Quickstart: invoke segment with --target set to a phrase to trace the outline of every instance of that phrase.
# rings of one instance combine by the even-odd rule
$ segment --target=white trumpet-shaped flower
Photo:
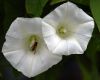
[[[45,17],[43,18],[42,27],[43,25],[42,30],[43,36],[48,48],[50,48],[48,49],[54,53],[54,54],[65,55],[76,54],[80,54],[84,53],[84,52],[86,49],[89,41],[92,35],[93,30],[94,26],[94,23],[93,18],[86,14],[83,10],[79,8],[74,4],[70,2],[68,2],[63,4],[58,7],[53,11]]]
[[[19,71],[21,72],[28,77],[33,77],[45,71],[49,68],[56,64],[60,61],[62,57],[60,56],[54,55],[49,52],[47,47],[44,42],[42,35],[42,23],[40,18],[17,18],[11,25],[9,30],[8,31],[6,35],[6,40],[3,46],[2,51],[4,55],[7,59],[12,65],[15,68]]]

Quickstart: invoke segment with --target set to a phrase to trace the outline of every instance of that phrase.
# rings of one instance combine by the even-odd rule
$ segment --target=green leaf
[[[88,45],[87,50],[86,50],[84,55],[85,55],[83,59],[83,61],[86,62],[85,59],[86,61],[85,57],[88,57],[86,58],[90,61],[86,63],[88,63],[88,66],[87,64],[83,64],[81,59],[82,59],[81,57],[77,56],[77,62],[78,62],[83,75],[83,80],[100,80],[98,68],[97,62],[98,58],[97,60],[97,54],[100,54],[96,52],[100,51],[100,33],[97,28],[96,26],[95,26],[92,36],[91,40],[90,40]]]
[[[75,3],[81,4],[87,6],[89,6],[90,1],[88,0],[69,0]]]
[[[90,2],[90,0],[51,0],[51,5],[57,4],[58,3],[70,1],[74,3],[86,6],[89,6]]]
[[[99,32],[100,30],[100,0],[90,0],[90,5],[93,16],[98,26]]]
[[[26,5],[25,3],[27,13],[32,15],[33,16],[40,16],[42,13],[44,7],[48,1],[49,0],[26,0]]]
[[[82,72],[83,76],[83,80],[92,80],[91,77],[91,75],[87,70],[82,63],[78,60],[80,68]]]
[[[99,53],[100,49],[100,32],[98,30],[96,24],[92,35],[91,41],[90,39],[86,52],[87,56],[91,58],[92,59],[96,59],[96,55],[98,51]]]
[[[51,0],[51,5],[61,2],[62,2],[67,0]]]
[[[92,66],[91,73],[91,77],[92,79],[90,80],[100,80],[99,77],[98,67],[97,62],[97,54],[100,54],[96,52],[100,51],[100,34],[96,26],[95,26],[92,37],[89,43],[86,51],[87,56],[91,61],[92,65],[91,68]]]

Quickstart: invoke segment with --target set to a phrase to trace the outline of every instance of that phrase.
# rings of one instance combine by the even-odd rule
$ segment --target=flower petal
[[[24,51],[22,50],[15,50],[17,51],[12,51],[4,53],[3,53],[6,58],[12,65],[12,66],[16,68],[16,66],[20,61],[20,60],[23,56],[24,55]]]
[[[44,37],[44,39],[50,51],[53,51],[61,40],[56,34],[46,37]]]
[[[70,39],[69,41],[68,39],[68,52],[69,56],[71,54],[83,54],[84,52],[79,43],[74,39]]]
[[[12,51],[16,51],[17,50],[22,49],[22,44],[21,46],[22,41],[23,40],[19,39],[6,35],[6,41],[3,46],[2,50],[3,52],[4,53]]]
[[[46,46],[42,46],[44,45],[44,42],[41,46],[41,47],[37,52],[35,56],[35,60],[33,56],[33,60],[32,67],[33,65],[32,69],[32,73],[33,75],[31,76],[34,76],[47,70],[51,67],[56,64],[60,61],[61,61],[62,57],[60,56],[51,54],[48,50]]]
[[[88,15],[81,9],[74,4],[70,2],[68,2],[66,3],[67,7],[67,17],[68,23],[72,24],[72,25],[76,25],[81,24],[86,22],[93,21],[93,18]],[[71,26],[73,27],[75,26]]]
[[[91,38],[91,37],[83,35],[77,34],[76,33],[75,38],[83,50],[84,52],[87,48],[87,44],[88,46],[89,41]]]
[[[76,31],[75,29],[75,34],[77,34],[90,37],[92,36],[92,34],[94,26],[94,21],[89,21],[91,22],[88,22],[78,25]]]
[[[42,22],[42,32],[44,37],[47,37],[52,35],[56,33],[56,31],[52,26],[48,24],[43,21]]]
[[[32,71],[32,61],[34,57],[33,58],[33,54],[25,53],[24,52],[24,56],[20,59],[19,63],[14,67],[19,71],[22,72],[25,76],[29,77],[33,77],[32,74],[33,74]]]
[[[66,40],[61,40],[61,41],[57,46],[53,52],[54,54],[65,55],[78,54],[82,54],[83,52],[82,48],[81,47],[78,42],[74,39],[70,39]]]
[[[66,55],[64,54],[68,55],[68,42],[66,40],[62,40],[57,44],[56,48],[53,50],[53,54],[54,53],[61,55]]]
[[[9,56],[5,55],[7,57],[8,61],[10,61],[15,68],[19,71],[20,71],[25,75],[28,77],[33,77],[47,70],[51,67],[56,64],[60,61],[61,61],[62,57],[60,56],[54,55],[49,52],[47,48],[44,44],[44,42],[42,42],[40,46],[42,48],[39,48],[35,54],[31,52],[27,52],[23,51],[24,53],[24,55],[20,55],[23,53],[19,52],[19,54],[17,53],[12,52],[11,54],[8,53]],[[18,59],[20,59],[16,62],[16,58]],[[16,64],[14,65],[15,62]]]
[[[18,18],[14,21],[13,22],[10,27],[10,28],[7,33],[7,35],[17,38],[21,39],[28,35],[32,34],[38,34],[41,32],[39,31],[40,32],[36,31],[40,29],[37,28],[41,28],[38,26],[42,26],[41,21],[41,19],[39,18]],[[38,32],[39,33],[37,33],[37,32]]]
[[[66,17],[66,6],[67,8],[66,3],[62,4],[64,5],[61,5],[54,10],[46,16],[43,18],[44,22],[45,22],[54,27],[55,28],[59,25],[59,21],[61,23],[63,23],[64,20],[65,22],[64,17]]]

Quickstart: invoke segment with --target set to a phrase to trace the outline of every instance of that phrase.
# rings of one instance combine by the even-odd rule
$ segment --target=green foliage
[[[54,4],[59,3],[67,0],[51,0],[51,4]]]
[[[90,4],[91,10],[93,14],[95,20],[98,26],[99,32],[100,30],[100,0],[90,0]]]
[[[77,61],[83,74],[84,78],[83,80],[100,80],[99,75],[98,67],[97,62],[97,56],[99,53],[97,52],[100,52],[100,34],[98,30],[96,24],[95,26],[92,37],[88,45],[87,49],[84,54],[87,55],[83,57],[85,58],[86,57],[89,59],[90,63],[88,63],[88,67],[89,66],[90,66],[89,69],[90,69],[89,71],[86,65],[87,65],[87,64],[84,64],[83,65],[82,61],[80,57],[77,57]]]
[[[80,61],[81,60],[78,60],[80,68],[82,72],[83,78],[83,80],[92,80],[91,73],[89,73],[85,67]]]
[[[45,5],[48,1],[49,0],[26,0],[26,2],[25,3],[27,4],[25,4],[27,13],[31,15],[37,17],[35,16],[40,16],[42,13],[43,9]]]
[[[70,0],[70,1],[80,4],[84,5],[89,6],[89,1],[91,0]]]
[[[89,6],[90,0],[51,0],[51,4],[54,4],[63,2],[67,1],[65,2],[69,1],[79,4],[87,6]]]

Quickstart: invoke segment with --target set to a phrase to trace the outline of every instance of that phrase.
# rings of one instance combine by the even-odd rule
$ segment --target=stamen
[[[67,33],[67,30],[62,26],[60,26],[57,31],[58,35],[63,38],[65,38]]]
[[[64,35],[66,33],[66,29],[63,27],[61,27],[58,29],[59,33]]]

